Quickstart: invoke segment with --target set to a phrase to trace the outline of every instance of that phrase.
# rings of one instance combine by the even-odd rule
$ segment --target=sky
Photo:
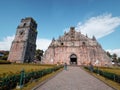
[[[120,35],[120,10],[119,12],[120,6],[120,0],[0,0],[0,50],[10,50],[11,44],[14,38],[16,31],[17,26],[19,25],[22,18],[31,17],[37,22],[38,26],[37,28],[38,32],[36,44],[37,44],[37,49],[41,49],[46,50],[50,43],[52,39],[53,38],[57,39],[59,36],[63,35],[65,31],[69,31],[70,26],[74,26],[78,32],[79,31],[86,36],[86,33],[90,39],[93,35],[97,38],[98,41],[101,45],[104,50],[109,51],[111,54],[116,53],[119,57],[120,55],[120,41],[119,43]]]

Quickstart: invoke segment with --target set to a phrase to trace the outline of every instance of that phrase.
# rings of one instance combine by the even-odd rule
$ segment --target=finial
[[[55,38],[53,37],[52,41],[55,41]]]
[[[66,32],[66,30],[64,33],[65,36]]]
[[[87,39],[88,37],[88,35],[86,34]]]
[[[92,40],[96,40],[96,38],[93,34]]]

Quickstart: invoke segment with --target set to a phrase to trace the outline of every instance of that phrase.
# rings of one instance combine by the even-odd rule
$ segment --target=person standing
[[[64,70],[67,70],[67,63],[65,63],[64,66]]]

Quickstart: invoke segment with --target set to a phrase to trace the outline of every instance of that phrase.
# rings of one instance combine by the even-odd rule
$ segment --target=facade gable
[[[53,39],[50,45],[47,50],[46,50],[42,61],[44,62],[42,63],[53,64],[61,63],[66,63],[70,65],[72,64],[83,65],[89,65],[91,62],[94,66],[95,64],[101,66],[106,65],[110,65],[110,59],[106,54],[104,50],[103,50],[101,46],[97,41],[95,37],[94,37],[91,39],[86,36],[82,34],[80,33],[82,32],[77,32],[74,27],[71,27],[69,32],[65,32],[64,35],[55,40],[56,39]],[[97,61],[99,61],[99,63],[94,63]]]

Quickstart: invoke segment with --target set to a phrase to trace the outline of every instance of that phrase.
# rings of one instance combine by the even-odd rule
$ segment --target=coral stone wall
[[[47,50],[45,52],[42,62],[48,64],[55,64],[59,63],[62,64],[66,62],[67,64],[72,65],[70,64],[83,65],[89,65],[91,63],[94,65],[98,66],[102,66],[109,65],[111,64],[110,59],[106,54],[104,50],[103,50],[101,46],[97,41],[95,37],[93,35],[93,38],[91,39],[86,36],[85,36],[79,32],[75,31],[73,27],[72,27],[69,32],[64,34],[65,35],[58,37],[60,38],[56,40],[54,39],[53,39]]]

